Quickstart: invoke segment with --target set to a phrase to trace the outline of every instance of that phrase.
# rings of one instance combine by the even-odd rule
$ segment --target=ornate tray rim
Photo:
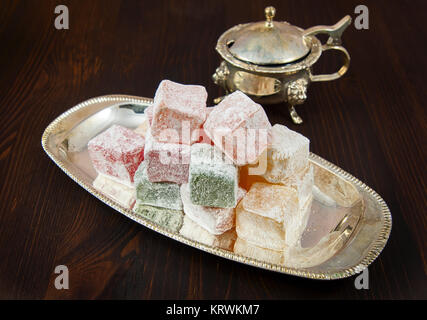
[[[64,112],[49,124],[43,133],[41,141],[43,149],[56,165],[60,167],[67,175],[84,189],[106,204],[127,217],[144,226],[152,230],[182,243],[201,250],[227,259],[263,269],[300,277],[322,280],[330,280],[346,278],[359,273],[373,262],[379,255],[385,246],[388,240],[391,231],[392,221],[391,213],[387,205],[380,195],[364,183],[339,167],[315,154],[310,153],[310,159],[343,178],[372,196],[378,203],[381,207],[381,213],[383,217],[383,225],[375,240],[362,260],[356,265],[338,272],[329,273],[325,272],[314,272],[307,270],[292,268],[265,262],[239,255],[223,249],[213,247],[194,241],[172,232],[136,215],[133,211],[122,206],[108,198],[91,186],[86,185],[79,171],[69,167],[61,158],[56,156],[50,148],[48,144],[51,135],[57,132],[62,121],[71,115],[84,108],[94,103],[111,102],[127,102],[151,105],[153,99],[134,96],[124,95],[106,95],[89,99]]]

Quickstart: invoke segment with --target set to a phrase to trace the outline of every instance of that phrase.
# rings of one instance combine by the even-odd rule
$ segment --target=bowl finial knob
[[[275,15],[276,11],[276,10],[273,6],[269,6],[265,8],[266,26],[270,28],[273,27],[273,19]]]

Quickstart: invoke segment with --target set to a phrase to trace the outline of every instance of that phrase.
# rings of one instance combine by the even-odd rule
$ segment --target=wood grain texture
[[[354,15],[354,9],[361,1],[272,0],[268,1],[150,1],[114,0],[68,1],[2,0],[0,6],[0,155],[0,298],[61,299],[125,298],[130,299],[192,298],[299,299],[303,298],[378,299],[427,298],[427,226],[426,167],[427,133],[425,76],[427,71],[425,59],[427,32],[425,17],[427,6],[425,1],[363,1],[370,11],[370,30],[357,31],[352,25],[343,36],[344,43],[353,58],[349,72],[339,81],[312,84],[307,102],[297,109],[306,122],[301,126],[291,125],[285,106],[265,106],[271,122],[285,124],[310,138],[312,151],[336,164],[360,179],[377,191],[389,205],[393,218],[393,228],[389,242],[381,255],[369,269],[370,290],[355,290],[353,278],[326,282],[307,280],[260,270],[212,256],[163,237],[125,218],[90,195],[71,180],[44,154],[40,142],[43,129],[60,113],[90,97],[118,93],[152,97],[159,82],[163,79],[206,85],[211,100],[223,93],[209,78],[220,61],[214,49],[217,38],[226,29],[238,23],[262,20],[264,6],[275,5],[278,18],[302,27],[334,23],[346,14]],[[67,5],[70,11],[70,30],[54,29],[54,7],[60,3]],[[70,290],[57,291],[54,286],[54,268],[62,263],[70,269]],[[334,71],[338,59],[325,54],[315,71]]]

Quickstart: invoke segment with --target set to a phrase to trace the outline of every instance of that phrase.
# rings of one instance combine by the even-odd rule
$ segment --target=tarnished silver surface
[[[302,237],[302,247],[289,252],[284,265],[277,265],[245,257],[226,250],[213,247],[191,240],[138,216],[92,186],[96,173],[91,164],[87,152],[87,142],[99,133],[113,124],[118,124],[131,128],[138,126],[144,118],[143,109],[152,103],[152,99],[120,95],[111,95],[91,99],[82,103],[62,114],[47,127],[42,138],[42,146],[49,156],[63,171],[86,190],[105,203],[131,219],[170,238],[221,257],[269,270],[314,279],[335,279],[347,277],[359,272],[369,265],[379,254],[386,244],[391,228],[391,216],[387,206],[378,194],[363,183],[338,167],[314,154],[310,154],[310,160],[315,169],[315,189],[311,215],[306,229]]]

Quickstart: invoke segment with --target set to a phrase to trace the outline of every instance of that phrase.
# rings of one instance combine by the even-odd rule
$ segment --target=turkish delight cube
[[[109,177],[103,174],[98,174],[97,178],[93,181],[93,186],[97,189],[113,199],[123,206],[127,208],[132,208],[135,202],[135,190],[134,188],[121,183],[115,181]]]
[[[159,207],[177,210],[182,210],[182,203],[180,193],[180,189],[178,184],[167,182],[152,182],[148,179],[146,162],[143,161],[135,174],[135,178],[136,196],[140,203],[143,204]]]
[[[239,237],[252,244],[260,247],[275,250],[280,250],[284,249],[286,244],[285,231],[282,223],[277,222],[277,221],[245,210],[241,202],[236,209],[236,231]]]
[[[152,182],[173,182],[179,184],[188,183],[190,159],[191,150],[189,145],[158,142],[148,133],[147,135],[144,156],[147,168],[147,173],[148,179]]]
[[[268,262],[274,264],[282,264],[284,253],[280,250],[273,250],[260,247],[250,243],[246,241],[239,237],[237,237],[234,246],[234,253],[258,260],[264,262]]]
[[[163,208],[147,205],[143,203],[139,200],[137,200],[134,208],[134,212],[138,215],[147,219],[174,232],[178,232],[182,227],[184,214],[181,210],[176,210],[165,208]]]
[[[313,192],[313,168],[311,164],[310,164],[300,171],[282,181],[281,180],[281,184],[294,189],[297,191],[299,207],[301,209],[307,202],[312,196]]]
[[[293,215],[298,212],[299,206],[298,195],[295,189],[285,186],[258,182],[260,183],[254,183],[242,201],[242,205],[245,210],[276,221],[282,223],[286,218],[286,216]]]
[[[284,232],[284,244],[291,246],[296,245],[300,239],[306,225],[308,212],[306,208],[311,202],[312,196],[306,199],[304,203],[300,203],[297,190],[289,186],[269,184],[267,183],[255,183],[241,202],[243,209],[247,212],[270,219],[276,222]],[[262,246],[259,242],[254,244]],[[237,209],[236,215],[239,213]]]
[[[199,144],[194,144],[191,149],[190,173],[189,177],[190,199],[193,204],[204,206],[226,208],[234,208],[237,204],[238,182],[238,169],[232,164],[223,158],[223,154],[213,146],[201,143]]]
[[[271,125],[263,108],[252,100],[242,92],[236,91],[225,98],[215,107],[209,115],[204,125],[204,129],[209,137],[214,143],[219,148],[237,165],[242,166],[251,163],[256,163],[259,157],[267,148],[269,141]]]
[[[271,145],[267,151],[267,167],[265,172],[262,176],[268,181],[272,183],[279,183],[289,177],[306,168],[308,164],[309,148],[309,139],[298,133],[289,129],[283,125],[277,124],[272,127],[272,134]]]
[[[151,126],[152,134],[158,141],[172,143],[193,144],[191,137],[193,130],[200,128],[206,119],[206,106],[207,94],[206,90],[203,86],[179,84],[168,80],[163,80],[160,84],[155,94],[153,108],[153,118]]]
[[[219,235],[210,233],[195,222],[187,215],[185,214],[182,228],[180,230],[180,234],[188,238],[210,246],[221,248],[227,250],[232,251],[233,247],[235,241],[237,236],[235,230],[231,229]]]
[[[183,184],[181,187],[181,196],[185,214],[189,216],[193,221],[205,229],[211,234],[218,235],[223,233],[232,228],[233,228],[235,219],[235,208],[227,208],[207,207],[193,204],[190,198],[190,190],[188,184]],[[238,197],[237,202],[239,202],[246,192],[242,188],[238,188]]]
[[[127,128],[118,125],[114,125],[88,142],[88,151],[93,165],[97,172],[113,177],[126,184],[132,185],[135,173],[138,167],[143,160],[145,142],[144,138]]]

